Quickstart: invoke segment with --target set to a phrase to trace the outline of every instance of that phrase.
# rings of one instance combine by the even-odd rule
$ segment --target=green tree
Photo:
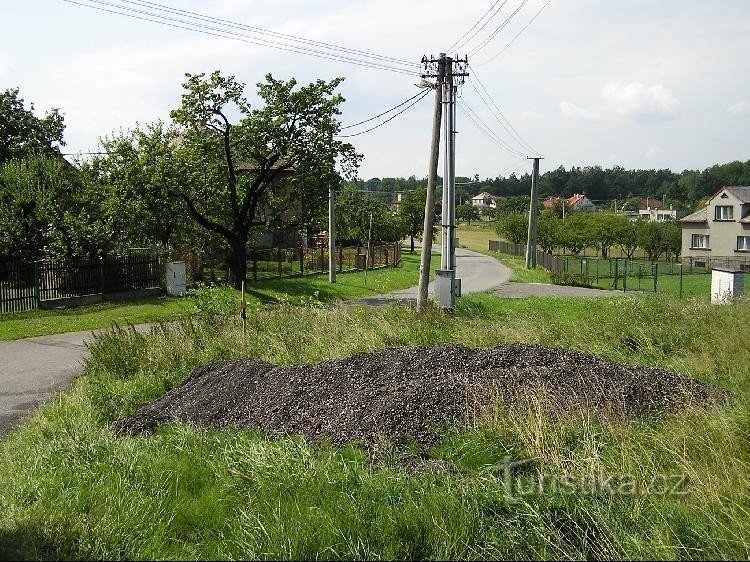
[[[337,140],[339,107],[345,99],[335,91],[343,79],[338,78],[328,82],[320,80],[298,88],[294,78],[287,81],[276,80],[269,74],[264,82],[258,84],[258,95],[264,105],[253,109],[243,95],[245,85],[216,71],[209,76],[187,74],[181,106],[171,113],[176,126],[176,140],[171,147],[175,158],[184,164],[182,172],[175,177],[167,178],[164,187],[169,196],[181,200],[191,218],[202,227],[222,237],[230,248],[228,283],[238,289],[246,276],[248,240],[253,229],[267,224],[262,212],[278,188],[293,196],[294,204],[316,211],[324,207],[329,186],[339,186],[340,176],[336,169],[337,162],[345,176],[353,176],[361,158],[350,144]],[[239,122],[233,124],[229,117],[234,111],[240,114]],[[204,181],[205,169],[210,171],[210,182]]]
[[[648,260],[653,262],[658,261],[659,257],[665,252],[667,242],[665,236],[665,230],[662,224],[654,222],[644,222],[639,226],[638,233],[638,246],[643,249],[647,256]]]
[[[19,88],[0,91],[0,166],[14,158],[24,158],[34,155],[59,156],[59,147],[64,145],[63,137],[64,125],[62,116],[57,109],[52,109],[43,117],[37,117],[34,113],[34,107],[31,103],[29,109],[25,108],[23,99],[19,97]]]
[[[537,242],[544,252],[553,253],[556,248],[561,245],[561,237],[560,233],[562,221],[551,213],[544,213],[540,215],[538,223]]]
[[[398,209],[398,214],[405,231],[406,235],[410,237],[410,252],[413,254],[415,250],[415,238],[422,234],[424,224],[425,212],[426,189],[418,189],[411,191],[407,191],[402,194],[401,200]]]
[[[616,227],[617,239],[617,243],[623,253],[628,259],[632,259],[639,246],[639,232],[643,222],[638,220],[632,221],[624,217],[619,217],[618,223]]]
[[[587,223],[593,245],[598,249],[602,258],[607,258],[611,247],[617,243],[618,239],[618,227],[620,224],[620,217],[607,213],[590,213],[584,218]]]
[[[586,213],[571,213],[562,221],[559,232],[561,244],[575,255],[576,255],[592,244],[592,230]]]
[[[527,216],[515,213],[510,213],[498,219],[496,227],[497,234],[512,243],[517,244],[522,244],[527,242],[528,227]]]
[[[667,258],[676,258],[680,256],[682,248],[682,230],[680,226],[673,221],[668,221],[662,224],[663,229],[664,249]]]
[[[499,219],[508,214],[528,214],[531,200],[529,196],[511,196],[500,199],[496,202],[495,217]]]
[[[337,240],[343,244],[365,245],[368,239],[370,224],[370,218],[372,214],[372,241],[377,242],[391,242],[400,240],[404,234],[404,227],[399,216],[391,212],[387,205],[365,193],[361,192],[354,185],[343,189],[338,195],[335,208],[337,231]]]
[[[466,222],[470,225],[472,220],[477,220],[481,217],[479,211],[477,207],[470,203],[464,203],[456,207],[456,216],[458,220]]]

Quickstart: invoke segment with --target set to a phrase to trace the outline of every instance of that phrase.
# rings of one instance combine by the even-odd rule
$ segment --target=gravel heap
[[[425,348],[392,348],[309,365],[277,366],[258,360],[219,361],[197,368],[179,385],[154,402],[141,407],[130,416],[113,424],[117,434],[146,434],[162,423],[176,420],[214,427],[233,426],[258,428],[270,435],[299,434],[313,441],[327,440],[338,446],[357,440],[367,445],[385,441],[398,445],[415,442],[422,449],[434,444],[442,427],[464,423],[474,418],[482,408],[501,401],[509,410],[536,400],[552,413],[582,406],[608,416],[631,416],[674,412],[686,406],[728,402],[727,392],[669,371],[648,367],[616,364],[579,352],[533,345],[515,344],[486,349],[471,349],[457,345],[442,345]]]

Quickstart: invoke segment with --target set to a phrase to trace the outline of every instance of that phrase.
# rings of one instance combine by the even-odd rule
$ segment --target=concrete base
[[[434,283],[434,294],[439,303],[441,308],[451,310],[455,309],[456,285],[455,270],[436,270],[436,275]]]

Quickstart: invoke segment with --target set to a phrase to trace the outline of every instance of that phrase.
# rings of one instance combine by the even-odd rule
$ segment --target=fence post
[[[628,260],[624,260],[623,271],[623,292],[626,292],[627,288],[627,284],[628,264]]]
[[[653,282],[654,289],[654,293],[658,292],[657,291],[658,270],[658,263],[654,263],[653,266],[654,283]]]
[[[299,250],[299,258],[300,272],[300,276],[304,276],[304,247],[300,246],[298,250]]]
[[[343,272],[343,246],[340,245],[338,248],[338,252],[339,256],[338,262],[339,272]]]
[[[105,291],[104,292],[105,278],[105,258],[101,256],[100,257],[100,291],[103,295]]]
[[[615,257],[615,261],[614,282],[614,290],[617,290],[617,286],[619,274],[619,259]]]
[[[34,264],[34,291],[35,307],[39,309],[40,303],[40,274],[39,261],[35,259]]]
[[[276,253],[277,251],[277,257],[276,255],[277,261],[277,265],[278,275],[280,279],[282,276],[282,264],[281,253],[280,249],[277,248]]]
[[[683,297],[683,264],[681,261],[680,266],[680,273],[679,294],[679,298],[682,299]]]

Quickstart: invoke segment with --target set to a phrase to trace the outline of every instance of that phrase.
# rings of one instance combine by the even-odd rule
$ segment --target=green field
[[[238,311],[240,296],[235,290],[227,289],[223,291],[199,291],[186,298],[162,298],[115,303],[110,302],[89,306],[56,310],[38,310],[22,313],[0,316],[0,341],[65,332],[92,330],[109,327],[114,323],[122,325],[155,322],[193,315],[202,307],[215,308],[223,313],[233,307]],[[364,297],[410,287],[417,284],[420,255],[403,252],[401,266],[368,271],[366,283],[364,271],[338,273],[336,284],[329,284],[327,274],[283,279],[271,279],[247,284],[247,303],[252,307],[286,302],[301,303],[312,301],[326,302]]]
[[[500,299],[489,294],[460,298],[455,316],[432,312],[419,316],[412,309],[302,306],[283,305],[254,311],[244,338],[237,320],[195,319],[190,323],[158,327],[148,336],[121,330],[100,338],[74,388],[46,406],[18,430],[0,442],[0,558],[145,559],[323,558],[328,559],[565,558],[748,559],[750,548],[750,300],[715,308],[702,301],[667,297],[595,299]],[[416,465],[403,463],[397,455],[372,463],[355,447],[313,446],[294,436],[270,439],[251,431],[212,431],[175,423],[148,437],[115,438],[106,425],[170,389],[194,367],[215,359],[258,357],[280,364],[313,362],[389,346],[437,344],[444,341],[482,347],[511,342],[531,342],[580,349],[611,360],[669,368],[727,388],[734,395],[731,407],[634,420],[606,420],[584,412],[553,420],[537,412],[503,413],[502,408],[468,426],[447,430],[443,441]],[[552,478],[573,480],[630,477],[640,484],[659,477],[687,479],[678,494],[591,492],[584,487],[512,496],[488,466],[520,459],[535,459],[516,479],[527,487]]]

